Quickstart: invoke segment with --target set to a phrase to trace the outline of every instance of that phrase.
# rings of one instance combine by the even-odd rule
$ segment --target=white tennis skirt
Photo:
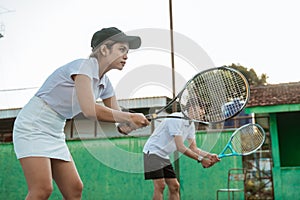
[[[14,148],[16,155],[18,159],[28,157],[45,157],[64,160],[67,161],[71,161],[71,156],[65,140],[64,128],[66,119],[60,115],[48,106],[41,98],[34,96],[23,108],[18,115],[16,119],[14,124],[13,135],[13,140]]]

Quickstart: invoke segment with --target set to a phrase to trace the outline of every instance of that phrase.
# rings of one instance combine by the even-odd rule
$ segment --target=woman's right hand
[[[117,127],[119,132],[125,135],[127,135],[134,130],[135,130],[142,127],[148,126],[150,123],[145,117],[143,114],[139,113],[131,113],[129,122],[119,123]]]
[[[144,127],[149,125],[150,123],[146,117],[141,113],[131,113],[130,120],[129,125],[130,123],[130,125],[134,130],[140,128]]]

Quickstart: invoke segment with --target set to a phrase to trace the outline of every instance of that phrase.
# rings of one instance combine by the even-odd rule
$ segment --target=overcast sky
[[[36,90],[19,90],[11,92],[6,90],[23,88],[40,87],[43,82],[55,69],[72,60],[79,58],[87,58],[90,52],[90,41],[93,33],[104,27],[116,26],[125,32],[148,29],[169,30],[169,0],[109,0],[105,1],[95,0],[0,0],[0,23],[5,26],[4,37],[0,39],[0,108],[15,107],[22,106]],[[300,14],[297,0],[253,0],[249,1],[233,0],[173,0],[173,22],[174,32],[181,34],[201,47],[215,66],[227,65],[238,63],[248,68],[254,68],[258,75],[265,73],[269,76],[268,83],[279,83],[300,81],[299,75],[296,71],[299,66],[299,58],[300,36],[299,24]],[[171,66],[168,52],[151,50],[150,52],[145,50],[130,54],[129,59],[124,72],[113,72],[109,74],[115,87],[123,76],[135,67],[154,64],[165,66]],[[131,93],[129,97],[142,96],[142,92],[137,91]],[[176,59],[175,66],[183,66],[181,59]],[[161,95],[165,92],[159,93],[147,93],[147,96]],[[197,70],[184,68],[192,74]],[[180,42],[175,40],[174,46]],[[179,68],[177,73],[182,74]],[[146,74],[140,74],[141,78]]]

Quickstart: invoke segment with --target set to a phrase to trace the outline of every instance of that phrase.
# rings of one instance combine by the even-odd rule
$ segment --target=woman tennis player
[[[153,180],[154,187],[153,200],[162,200],[165,184],[168,184],[169,195],[169,199],[176,200],[180,200],[179,191],[180,186],[177,180],[175,172],[171,163],[169,156],[177,150],[186,156],[199,162],[205,168],[210,167],[220,160],[217,155],[202,150],[197,147],[195,137],[195,127],[194,123],[187,120],[172,118],[167,118],[161,122],[147,141],[143,149],[144,157],[144,174],[145,180]],[[197,113],[197,116],[204,115],[205,112],[199,103],[197,106],[192,105],[188,102],[186,105],[186,111],[190,117]],[[183,112],[176,112],[171,114],[173,116],[179,116],[183,117]],[[187,140],[190,146],[185,146],[184,141]],[[194,98],[190,102],[196,101]]]
[[[127,134],[133,130],[142,127],[146,126],[150,123],[142,114],[121,112],[117,103],[113,88],[106,74],[110,70],[115,69],[122,70],[126,62],[129,49],[135,49],[140,47],[141,43],[140,37],[127,35],[115,27],[101,29],[94,34],[91,41],[92,53],[88,59],[81,59],[75,60],[59,68],[51,74],[42,86],[32,98],[24,107],[18,115],[14,125],[13,136],[14,147],[16,155],[20,162],[28,185],[28,193],[26,199],[48,199],[53,190],[52,179],[55,181],[62,194],[64,199],[81,199],[83,184],[78,173],[65,141],[65,136],[63,131],[66,120],[75,116],[80,113],[90,119],[115,123],[120,123],[118,130],[122,133]],[[98,97],[104,101],[104,107],[95,103]]]

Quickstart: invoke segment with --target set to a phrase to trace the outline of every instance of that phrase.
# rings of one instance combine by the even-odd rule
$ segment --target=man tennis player
[[[153,180],[154,187],[153,200],[163,200],[163,193],[166,183],[169,191],[169,199],[176,200],[180,199],[179,192],[180,186],[170,160],[169,155],[173,153],[177,150],[186,156],[199,162],[205,168],[210,167],[220,160],[216,154],[212,154],[199,149],[196,144],[195,135],[195,124],[189,121],[171,118],[167,118],[160,123],[160,124],[149,138],[146,143],[143,149],[144,157],[144,172],[145,180]],[[189,112],[189,117],[193,113],[206,113],[200,106],[192,106],[187,102],[186,112]],[[184,115],[180,112],[175,112],[170,115],[179,116]],[[184,141],[187,140],[190,146],[185,146]]]

